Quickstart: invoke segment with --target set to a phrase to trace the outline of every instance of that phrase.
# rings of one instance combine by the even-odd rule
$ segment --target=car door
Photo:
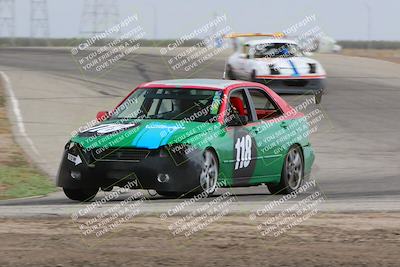
[[[252,122],[254,121],[255,117],[254,110],[251,110],[246,90],[245,88],[238,88],[230,92],[227,99],[228,99],[226,121],[234,120],[238,116],[245,116],[249,122],[239,125],[227,126],[223,140],[230,140],[222,145],[227,153],[226,159],[221,166],[221,172],[229,178],[231,186],[242,186],[249,185],[257,165],[257,144],[251,132],[253,128]]]
[[[274,181],[280,177],[285,151],[280,147],[284,146],[286,141],[287,125],[285,121],[282,121],[282,115],[283,113],[275,101],[270,97],[266,91],[261,88],[248,88],[247,91],[249,98],[249,103],[254,112],[256,117],[251,125],[250,130],[257,145],[257,165],[254,171],[254,178],[249,182],[254,183]]]

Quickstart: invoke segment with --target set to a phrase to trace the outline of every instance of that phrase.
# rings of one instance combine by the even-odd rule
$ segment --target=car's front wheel
[[[196,195],[202,194],[206,197],[213,194],[216,190],[218,177],[218,160],[216,154],[212,150],[208,149],[204,151],[202,156],[201,171],[199,177],[199,186],[194,190],[184,193],[174,192],[156,191],[159,195],[167,197],[175,197],[175,198],[180,196],[185,197],[190,197]]]
[[[226,69],[227,78],[231,80],[235,80],[236,78],[236,77],[231,66],[232,65],[228,65],[227,64]]]
[[[301,185],[303,181],[304,177],[304,160],[303,155],[301,149],[298,145],[293,145],[289,150],[285,158],[281,175],[280,183],[276,184],[269,184],[268,187],[269,191],[273,194],[288,194],[298,189]]]
[[[318,90],[314,92],[315,102],[316,104],[320,104],[322,100],[323,91],[325,90],[321,89],[319,90]]]
[[[199,179],[200,181],[201,191],[204,192],[209,195],[214,193],[215,189],[216,191],[218,176],[218,162],[217,157],[213,151],[208,149],[204,151],[203,156],[202,168]]]
[[[99,189],[100,188],[81,188],[77,189],[63,188],[63,190],[65,194],[69,199],[83,202],[87,202],[92,200],[96,195]]]
[[[159,194],[161,196],[171,198],[177,198],[183,194],[183,193],[174,192],[162,191],[156,191],[158,195]]]

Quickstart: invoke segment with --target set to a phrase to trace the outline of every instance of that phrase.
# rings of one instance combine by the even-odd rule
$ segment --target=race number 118
[[[251,158],[251,151],[252,141],[251,136],[247,135],[236,139],[237,140],[235,146],[236,153],[236,157],[235,170],[242,168],[245,168],[249,166]]]

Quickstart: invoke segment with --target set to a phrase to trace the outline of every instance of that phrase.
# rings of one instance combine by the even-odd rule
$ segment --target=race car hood
[[[70,140],[76,143],[79,143],[83,148],[88,150],[98,148],[110,148],[115,147],[122,148],[132,148],[155,149],[167,145],[183,143],[190,144],[196,135],[203,134],[211,130],[219,124],[215,123],[191,122],[186,122],[170,120],[146,120],[134,121],[108,120],[77,134]]]
[[[289,58],[258,58],[254,59],[259,67],[265,69],[267,65],[272,65],[277,69],[281,70],[281,74],[289,75],[296,74],[301,75],[309,73],[310,69],[310,64],[315,64],[319,66],[319,62],[311,58],[305,57],[291,57]]]

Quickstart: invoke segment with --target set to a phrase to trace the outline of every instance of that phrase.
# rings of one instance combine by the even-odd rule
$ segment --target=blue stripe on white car
[[[289,61],[289,63],[291,66],[293,70],[293,72],[292,76],[300,76],[300,74],[297,69],[294,63],[291,59],[287,60]]]

